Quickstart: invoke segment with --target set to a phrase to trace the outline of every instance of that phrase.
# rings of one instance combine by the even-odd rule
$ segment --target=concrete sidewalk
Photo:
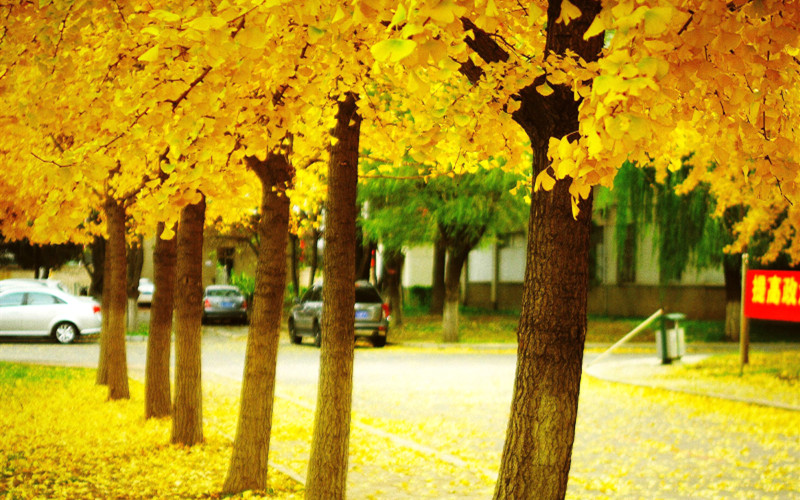
[[[697,380],[690,377],[681,377],[680,371],[684,366],[698,363],[715,354],[738,352],[735,344],[694,344],[687,346],[692,353],[668,364],[663,364],[653,351],[652,355],[643,354],[638,356],[612,354],[593,365],[591,357],[584,366],[584,373],[601,380],[638,386],[668,390],[678,392],[800,412],[800,406],[777,393],[723,383],[713,383],[707,380]],[[800,344],[795,343],[789,344],[759,344],[752,347],[751,352],[800,351]]]

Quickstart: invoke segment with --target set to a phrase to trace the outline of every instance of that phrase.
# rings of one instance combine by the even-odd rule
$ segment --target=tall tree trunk
[[[579,217],[573,218],[569,188],[570,178],[557,181],[552,191],[536,191],[532,197],[525,278],[518,334],[517,369],[509,422],[495,494],[495,499],[563,499],[566,493],[575,429],[587,317],[589,241],[592,198],[581,201]],[[512,115],[530,137],[533,152],[532,179],[550,166],[546,155],[550,137],[562,138],[578,131],[578,109],[580,102],[575,100],[572,90],[565,86],[554,86],[554,92],[545,98],[535,90],[546,78],[542,76],[518,93],[521,106]],[[600,0],[571,0],[582,14],[568,25],[554,21],[561,13],[562,0],[549,0],[545,53],[565,54],[568,49],[587,61],[597,60],[603,45],[603,35],[584,40],[583,35],[601,8]],[[467,45],[489,63],[504,60],[509,56],[493,38],[466,19],[462,19],[465,30],[472,30],[472,36],[466,38]],[[462,71],[474,81],[478,74],[466,64]]]
[[[138,298],[139,294],[138,287],[144,260],[143,240],[140,235],[134,244],[128,245],[128,251],[126,273],[126,291],[128,303],[127,306],[127,331],[135,331],[138,327]]]
[[[326,279],[323,289],[322,341],[320,361],[320,375],[312,444],[307,476],[306,499],[341,500],[345,499],[353,376],[355,286],[353,279],[355,272],[356,197],[358,174],[358,150],[361,118],[357,112],[356,98],[351,92],[338,104],[337,121],[333,135],[338,141],[331,149],[329,175],[324,257]]]
[[[298,238],[296,234],[289,234],[289,242],[291,250],[291,275],[293,291],[293,297],[295,298],[299,297],[300,292],[299,275],[298,273],[299,265]]]
[[[357,244],[355,272],[354,280],[370,280],[373,261],[373,251],[376,246],[372,243],[363,244],[363,234],[359,228],[357,235],[357,240],[362,242],[361,244]]]
[[[738,341],[740,336],[741,299],[742,295],[741,281],[742,279],[742,257],[740,253],[736,255],[727,255],[723,257],[723,263],[726,303],[725,336],[726,340]]]
[[[108,316],[105,334],[105,349],[101,349],[101,365],[105,365],[106,381],[109,390],[108,397],[112,400],[129,398],[129,392],[126,353],[125,318],[126,302],[126,271],[125,208],[121,202],[109,197],[105,204],[107,220],[108,242],[106,257],[108,264],[106,280],[108,281],[106,304],[107,308],[105,312]]]
[[[223,494],[233,494],[248,490],[266,490],[267,480],[267,465],[271,431],[279,334],[286,278],[286,267],[285,263],[289,220],[289,200],[285,193],[294,173],[283,154],[270,153],[264,162],[254,157],[247,157],[248,166],[256,172],[262,183],[262,195],[261,216],[259,224],[260,244],[256,273],[256,286],[248,337],[239,417],[231,462],[223,490]]]
[[[175,399],[171,442],[189,446],[203,442],[202,419],[201,353],[202,279],[202,262],[203,234],[206,204],[204,196],[199,203],[186,206],[182,211],[177,238],[177,260],[176,289],[181,291],[175,296],[176,334],[176,364]]]
[[[434,244],[433,272],[432,273],[432,291],[430,309],[430,314],[442,315],[445,301],[445,267],[447,251],[447,246],[442,236],[439,236]]]
[[[402,274],[405,260],[405,256],[402,250],[385,250],[383,256],[383,288],[390,307],[391,321],[393,327],[401,327],[403,324],[403,307]]]
[[[459,340],[459,309],[460,287],[460,279],[464,264],[472,246],[453,246],[448,249],[448,254],[445,277],[445,296],[443,312],[443,342],[450,343],[457,343]]]
[[[172,328],[176,270],[176,237],[166,240],[161,237],[164,231],[165,223],[159,223],[153,257],[154,265],[154,282],[155,288],[152,299],[148,340],[145,376],[145,418],[159,418],[169,416],[171,412],[170,361]]]
[[[105,277],[102,281],[101,304],[102,317],[101,318],[101,331],[99,339],[99,356],[96,380],[96,385],[107,385],[108,375],[107,350],[107,341],[109,333],[110,303],[111,295],[110,290],[111,278],[111,274],[110,270],[111,260],[107,257],[109,244],[104,239],[103,250],[102,271],[99,272]]]
[[[82,259],[84,266],[89,274],[91,281],[89,289],[89,295],[96,297],[102,298],[103,290],[103,286],[106,240],[100,236],[96,236],[90,245],[91,257],[91,264],[86,259]]]
[[[318,261],[319,254],[318,249],[318,245],[320,236],[320,232],[317,228],[313,228],[312,233],[311,244],[309,249],[310,255],[310,263],[309,282],[308,287],[310,288],[314,285],[315,277],[318,267],[319,262]]]

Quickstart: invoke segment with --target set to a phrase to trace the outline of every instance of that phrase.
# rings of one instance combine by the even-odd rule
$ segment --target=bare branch
[[[205,67],[201,75],[189,84],[189,88],[186,89],[179,97],[174,100],[166,100],[166,102],[172,103],[172,107],[173,111],[177,109],[181,102],[186,99],[189,94],[197,85],[201,83],[211,70],[212,68],[209,66]]]
[[[73,166],[76,164],[62,165],[55,161],[45,159],[32,152],[30,154],[40,161],[44,163],[48,163],[56,166],[60,168],[68,168]]]

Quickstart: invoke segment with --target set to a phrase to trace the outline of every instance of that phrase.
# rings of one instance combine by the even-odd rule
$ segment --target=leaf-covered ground
[[[217,498],[225,475],[235,428],[239,387],[238,381],[204,377],[204,446],[188,449],[169,445],[169,421],[145,421],[142,417],[142,387],[133,382],[131,402],[105,402],[106,391],[95,386],[93,370],[0,364],[0,498]],[[568,498],[797,498],[800,481],[800,412],[620,384],[584,377]],[[413,388],[402,394],[369,386],[355,387],[347,497],[357,499],[416,498],[491,498],[508,415],[509,387],[491,385],[444,392]],[[699,365],[670,367],[666,378],[712,382],[759,389],[763,398],[797,390],[798,353],[765,353],[753,357],[753,365],[741,378],[729,356],[714,357]],[[305,475],[313,422],[314,393],[308,387],[278,386],[270,461],[275,467]],[[301,486],[279,473],[271,471],[271,494],[278,498],[300,498]],[[447,362],[448,351],[443,351],[440,362]],[[384,350],[367,351],[380,357]]]
[[[54,498],[59,499],[119,498],[125,499],[178,498],[218,498],[231,453],[229,433],[235,424],[235,408],[226,396],[212,389],[205,392],[205,442],[203,446],[188,448],[170,445],[170,420],[143,419],[143,387],[134,381],[131,385],[132,397],[130,401],[106,402],[107,389],[94,385],[94,370],[9,364],[0,364],[0,499]],[[277,498],[297,498],[298,484],[279,473],[272,473],[270,486]]]

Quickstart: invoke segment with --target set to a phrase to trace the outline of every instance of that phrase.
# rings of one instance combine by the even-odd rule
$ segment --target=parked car
[[[70,293],[66,286],[61,283],[60,281],[51,279],[16,278],[0,280],[0,289],[4,288],[13,287],[37,286],[46,287],[59,290],[66,293]]]
[[[142,278],[139,280],[138,291],[139,293],[137,301],[138,304],[144,304],[151,305],[154,291],[154,284],[147,278]]]
[[[385,346],[389,328],[390,311],[388,304],[384,302],[378,290],[368,281],[358,281],[355,285],[355,311],[354,315],[355,337],[368,337],[376,348]],[[322,284],[318,283],[307,290],[300,299],[296,301],[288,320],[288,329],[291,342],[295,344],[300,344],[304,336],[312,337],[316,346],[321,346]]]
[[[203,300],[203,314],[202,319],[204,323],[213,320],[227,320],[237,322],[244,324],[247,323],[247,301],[240,289],[236,286],[224,285],[209,285],[205,290]]]
[[[81,335],[100,333],[101,327],[101,309],[99,304],[90,298],[78,297],[54,288],[38,285],[32,285],[12,287],[7,285],[0,288],[0,334],[19,336],[51,336],[60,344],[69,344]]]

